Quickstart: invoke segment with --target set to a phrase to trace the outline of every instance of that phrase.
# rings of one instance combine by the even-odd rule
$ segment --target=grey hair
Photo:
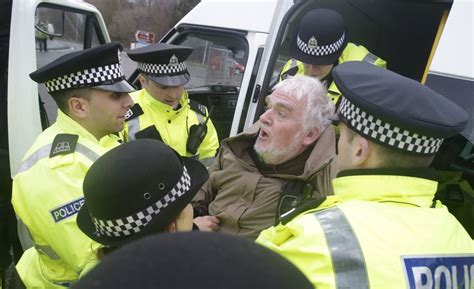
[[[307,131],[313,128],[317,128],[320,133],[331,123],[330,117],[334,115],[334,106],[330,99],[327,95],[327,91],[321,82],[315,78],[302,75],[298,75],[284,80],[276,85],[274,91],[295,98],[299,100],[306,99],[306,105],[302,120],[303,131]]]

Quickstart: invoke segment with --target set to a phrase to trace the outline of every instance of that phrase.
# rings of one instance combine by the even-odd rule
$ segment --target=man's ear
[[[319,129],[314,127],[307,131],[304,137],[303,142],[304,145],[307,146],[313,143],[314,142],[319,138],[320,134],[320,133]]]
[[[68,99],[68,110],[71,116],[80,119],[84,119],[88,116],[89,110],[89,103],[86,99],[82,98],[74,97],[72,97]]]
[[[147,86],[147,81],[145,77],[141,74],[139,74],[138,78],[140,82],[141,86],[141,88],[146,88]]]
[[[166,233],[167,232],[171,232],[172,233],[177,232],[177,223],[175,219],[165,228]]]
[[[362,136],[358,135],[356,135],[353,140],[352,142],[351,149],[352,147],[351,156],[352,163],[355,168],[367,167],[367,166],[370,161],[370,159],[372,151],[372,147],[370,143],[367,139]]]

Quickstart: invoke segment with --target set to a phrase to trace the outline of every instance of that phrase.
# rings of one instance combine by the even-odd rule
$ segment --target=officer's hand
[[[217,217],[208,215],[206,216],[198,217],[194,218],[193,222],[198,226],[200,231],[209,231],[207,232],[213,231],[217,231],[221,228],[220,227],[219,225],[220,221]]]

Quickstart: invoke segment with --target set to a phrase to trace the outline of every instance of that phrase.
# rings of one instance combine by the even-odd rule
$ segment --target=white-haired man
[[[267,97],[267,111],[260,116],[260,121],[247,131],[234,137],[224,140],[220,151],[210,170],[210,178],[197,195],[193,203],[196,215],[195,222],[202,230],[217,230],[253,239],[257,237],[260,231],[274,224],[276,220],[287,217],[304,207],[316,205],[326,193],[332,193],[331,180],[336,172],[333,164],[335,157],[335,135],[329,119],[334,114],[334,106],[327,97],[325,88],[318,80],[305,76],[297,75],[278,84],[272,94]]]

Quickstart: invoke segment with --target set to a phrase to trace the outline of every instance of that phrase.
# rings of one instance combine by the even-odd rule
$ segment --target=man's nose
[[[266,125],[271,125],[272,123],[271,117],[272,109],[268,109],[259,117],[261,118],[259,118],[262,123]]]
[[[168,95],[174,98],[174,99],[178,98],[181,94],[181,89],[180,91],[179,87],[172,87],[174,88],[169,88],[168,93]]]

